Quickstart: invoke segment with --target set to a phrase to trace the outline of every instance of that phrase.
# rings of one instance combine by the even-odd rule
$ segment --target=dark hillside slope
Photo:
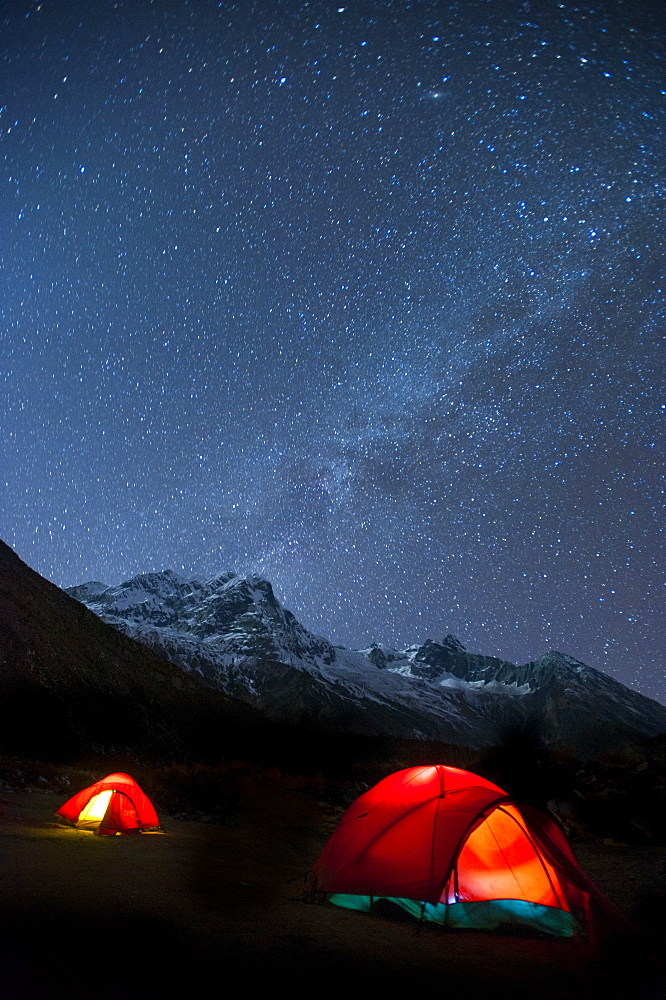
[[[122,635],[82,605],[33,571],[5,544],[0,541],[0,751],[36,755],[52,759],[81,752],[149,752],[159,756],[214,754],[241,750],[248,742],[260,739],[265,725],[255,710],[220,691],[213,691],[137,642]]]

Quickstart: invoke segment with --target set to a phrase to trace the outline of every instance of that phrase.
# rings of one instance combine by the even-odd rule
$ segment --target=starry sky
[[[1,330],[0,536],[32,567],[62,587],[94,579],[111,584],[154,569],[204,578],[224,569],[262,572],[304,625],[340,644],[359,648],[373,641],[402,646],[454,632],[469,649],[523,662],[555,647],[665,702],[663,526],[664,314],[660,236],[666,78],[660,2],[468,0],[0,0]]]

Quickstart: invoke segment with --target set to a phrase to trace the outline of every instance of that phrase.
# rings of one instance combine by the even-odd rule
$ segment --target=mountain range
[[[311,633],[277,600],[270,582],[259,575],[242,576],[229,571],[204,581],[183,579],[169,570],[140,575],[115,587],[93,581],[68,589],[69,594],[126,637],[137,641],[210,688],[254,707],[271,720],[325,731],[356,733],[402,739],[425,739],[477,748],[501,743],[505,733],[529,726],[545,745],[566,746],[583,756],[622,740],[641,741],[666,731],[666,707],[631,690],[618,681],[564,653],[553,651],[522,665],[471,652],[452,634],[400,650],[376,643],[363,650],[345,649]]]

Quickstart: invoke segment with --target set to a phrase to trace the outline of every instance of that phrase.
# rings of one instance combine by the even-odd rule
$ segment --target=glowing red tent
[[[408,768],[388,776],[358,798],[345,813],[312,870],[312,888],[328,894],[331,903],[367,912],[381,899],[397,904],[415,917],[458,928],[494,929],[512,924],[567,938],[584,928],[593,933],[593,924],[624,921],[580,869],[561,829],[551,817],[526,807],[518,807],[502,789],[482,777],[454,767],[434,765]]]
[[[56,813],[56,818],[80,829],[90,830],[99,835],[107,835],[154,832],[161,832],[157,815],[152,803],[134,780],[128,774],[114,773],[79,792],[65,803]]]

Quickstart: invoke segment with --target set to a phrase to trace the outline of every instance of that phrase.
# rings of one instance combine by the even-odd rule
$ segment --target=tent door
[[[97,829],[103,819],[114,791],[108,790],[94,795],[82,810],[76,824],[77,828],[91,830]]]

